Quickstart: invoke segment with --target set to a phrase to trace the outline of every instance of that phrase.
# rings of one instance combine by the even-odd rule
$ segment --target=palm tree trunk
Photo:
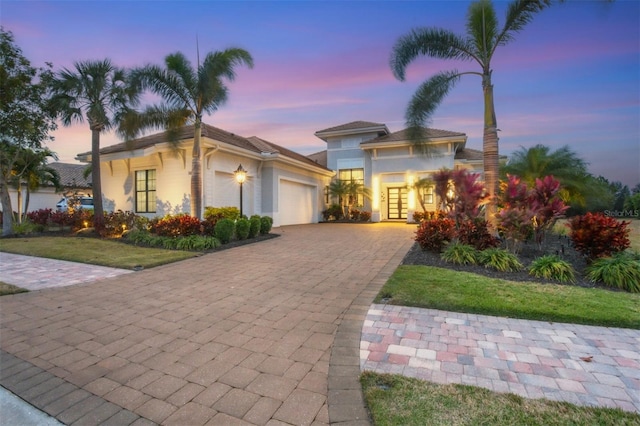
[[[497,129],[497,123],[495,113],[493,90],[493,86],[491,80],[491,71],[484,73],[483,80],[484,104],[484,118],[483,151],[484,179],[486,188],[490,198],[485,210],[485,217],[491,229],[495,232],[496,230],[497,195],[499,182],[498,178],[499,174],[499,153]]]
[[[191,216],[201,219],[202,209],[202,182],[201,159],[201,117],[197,117],[195,123],[195,130],[192,154],[192,164],[191,187]]]
[[[18,179],[17,188],[17,222],[18,224],[22,223],[23,209],[22,185],[22,183],[20,179]]]
[[[92,184],[94,207],[94,228],[99,232],[101,231],[104,225],[104,212],[102,198],[101,182],[100,163],[100,130],[95,128],[91,128],[92,134]]]
[[[2,208],[2,236],[7,236],[12,235],[13,232],[12,228],[13,222],[13,212],[10,195],[9,194],[9,185],[6,180],[4,176],[2,176],[0,182],[0,201]]]

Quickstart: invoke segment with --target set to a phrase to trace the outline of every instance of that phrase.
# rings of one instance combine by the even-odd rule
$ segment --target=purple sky
[[[313,135],[318,130],[357,120],[383,122],[393,131],[404,129],[404,111],[413,92],[422,81],[441,69],[477,70],[477,65],[420,59],[409,66],[406,83],[395,80],[387,64],[394,41],[416,26],[439,26],[463,34],[468,1],[238,1],[234,2],[138,1],[1,1],[0,24],[12,33],[27,58],[37,67],[51,61],[57,70],[80,60],[109,58],[119,66],[132,67],[149,63],[162,64],[166,55],[180,50],[196,63],[196,32],[201,53],[238,46],[251,52],[256,65],[252,70],[240,69],[236,81],[230,84],[230,101],[204,122],[247,137],[255,135],[307,155],[324,149],[325,143]],[[640,1],[569,1],[542,12],[510,44],[499,49],[493,59],[496,110],[500,135],[500,153],[508,155],[521,147],[543,144],[554,149],[566,144],[588,162],[590,173],[633,186],[640,182]],[[467,133],[469,148],[482,149],[482,95],[480,78],[468,75],[447,97],[434,116],[430,127]],[[49,147],[65,162],[73,162],[76,154],[90,150],[90,134],[87,123],[67,128],[60,127]],[[119,142],[114,134],[102,135],[102,147]],[[500,1],[495,4],[502,25],[506,2]]]

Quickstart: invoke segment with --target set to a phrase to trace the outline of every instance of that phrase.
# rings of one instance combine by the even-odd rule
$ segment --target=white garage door
[[[295,182],[285,180],[281,180],[279,188],[279,207],[280,225],[306,224],[315,222],[316,210],[316,192],[315,187]]]

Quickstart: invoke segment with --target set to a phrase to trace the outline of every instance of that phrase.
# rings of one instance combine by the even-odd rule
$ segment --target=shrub
[[[145,245],[152,246],[151,240],[154,236],[147,231],[140,229],[133,229],[127,231],[123,233],[122,238],[131,243],[138,245]]]
[[[421,211],[415,211],[413,214],[413,221],[417,223],[419,223],[423,220],[425,220],[427,212]]]
[[[215,226],[215,237],[219,239],[222,244],[225,244],[230,242],[234,235],[235,229],[235,222],[230,219],[225,218],[218,220]]]
[[[524,266],[522,264],[514,254],[502,249],[496,248],[489,248],[478,253],[478,261],[487,268],[491,268],[503,272],[513,272],[521,270]]]
[[[565,261],[556,255],[545,255],[534,260],[528,268],[529,274],[535,277],[557,281],[563,283],[575,283],[575,272],[572,266],[569,262]]]
[[[591,260],[606,256],[610,256],[615,253],[623,251],[630,246],[628,226],[630,222],[620,221],[612,217],[605,216],[601,213],[586,213],[585,215],[575,217],[569,220],[568,225],[570,229],[569,236],[576,250]]]
[[[205,207],[204,218],[214,222],[218,220],[223,218],[230,219],[234,221],[240,218],[240,210],[236,207]]]
[[[149,221],[145,218],[129,211],[125,212],[118,210],[118,211],[106,214],[105,215],[105,221],[103,233],[104,236],[113,236],[120,235],[128,229],[133,229],[135,228],[142,229],[146,228]]]
[[[249,235],[250,229],[250,221],[247,219],[243,218],[236,220],[236,234],[238,239],[241,240],[247,239]]]
[[[441,255],[442,259],[448,262],[464,265],[470,264],[474,265],[477,264],[477,258],[478,252],[473,246],[465,244],[459,243],[452,243],[448,244]]]
[[[53,212],[52,209],[38,209],[40,210],[32,211],[27,213],[27,217],[32,224],[46,226],[48,224]]]
[[[273,220],[271,217],[267,216],[262,216],[261,219],[261,225],[260,232],[263,236],[264,235],[268,234],[271,230],[273,224]]]
[[[15,222],[13,223],[12,228],[13,232],[17,235],[26,235],[43,231],[44,229],[43,225],[34,224],[27,219],[22,221],[21,223]]]
[[[359,217],[358,220],[362,222],[366,222],[370,221],[371,217],[371,212],[365,211],[360,211]]]
[[[415,241],[418,242],[423,250],[428,250],[433,252],[440,253],[445,245],[452,240],[455,233],[455,223],[452,219],[444,218],[445,219],[426,220],[420,224],[416,233]]]
[[[498,239],[494,237],[490,234],[486,220],[479,218],[461,221],[459,224],[457,230],[457,238],[460,243],[472,246],[477,250],[482,250],[493,247],[497,247],[499,243]]]
[[[252,215],[249,220],[250,224],[249,234],[248,236],[249,238],[253,238],[259,235],[261,226],[261,219],[259,215]]]
[[[196,235],[201,233],[201,223],[199,219],[186,214],[179,214],[177,215],[168,215],[159,219],[154,219],[150,221],[150,230],[157,235],[171,237]]]
[[[324,221],[337,220],[339,220],[343,218],[344,212],[342,207],[338,204],[331,204],[327,209],[322,212],[323,218]]]
[[[208,236],[213,237],[215,233],[215,225],[217,220],[212,220],[206,219],[201,222],[201,234],[204,236]]]
[[[593,282],[601,282],[606,286],[623,290],[634,293],[640,293],[640,260],[635,256],[629,253],[623,252],[619,252],[610,257],[602,257],[593,261],[587,268],[586,277]]]

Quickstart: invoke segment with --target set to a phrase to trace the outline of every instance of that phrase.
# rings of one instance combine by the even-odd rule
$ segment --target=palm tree
[[[416,142],[421,140],[423,128],[444,98],[464,75],[474,75],[481,78],[484,100],[484,122],[483,143],[484,181],[491,201],[486,210],[487,221],[495,227],[496,195],[498,191],[499,154],[496,116],[494,102],[491,61],[497,48],[505,45],[514,40],[514,34],[520,31],[533,19],[534,15],[551,5],[551,0],[513,0],[507,8],[504,26],[499,28],[495,8],[490,0],[479,0],[470,4],[467,15],[466,36],[458,35],[449,30],[431,27],[415,29],[398,40],[393,48],[390,65],[395,77],[404,82],[406,68],[416,58],[423,55],[431,58],[475,62],[481,67],[479,71],[460,71],[456,69],[438,72],[420,85],[409,104],[405,116],[412,137]]]
[[[56,189],[61,189],[59,172],[47,165],[47,159],[50,158],[57,160],[57,155],[48,148],[39,150],[25,149],[21,150],[20,154],[14,166],[15,185],[17,189],[18,215],[18,223],[21,223],[24,216],[28,210],[31,191],[38,189],[42,185],[49,183],[53,184]],[[22,190],[23,184],[26,184],[26,191],[24,204],[22,200]]]
[[[190,215],[201,219],[202,211],[201,133],[201,128],[203,113],[214,113],[228,98],[228,90],[223,79],[233,81],[236,75],[234,67],[243,64],[253,68],[253,59],[247,51],[239,48],[230,48],[225,50],[208,53],[203,62],[194,69],[188,59],[180,52],[169,55],[165,58],[166,69],[151,65],[132,71],[132,79],[143,89],[147,89],[161,97],[165,103],[146,108],[142,114],[131,116],[126,128],[130,138],[146,128],[163,128],[167,130],[171,142],[177,144],[177,130],[188,123],[193,122],[195,131],[192,152],[191,201]]]
[[[86,118],[92,135],[91,153],[92,187],[94,195],[94,224],[98,229],[104,222],[104,215],[101,186],[100,161],[100,134],[117,127],[133,106],[138,105],[139,93],[134,86],[128,83],[126,72],[123,68],[116,67],[108,58],[104,60],[78,62],[74,64],[74,70],[64,69],[57,74],[52,84],[52,105],[58,112],[63,124],[68,126],[75,122],[83,123]]]

